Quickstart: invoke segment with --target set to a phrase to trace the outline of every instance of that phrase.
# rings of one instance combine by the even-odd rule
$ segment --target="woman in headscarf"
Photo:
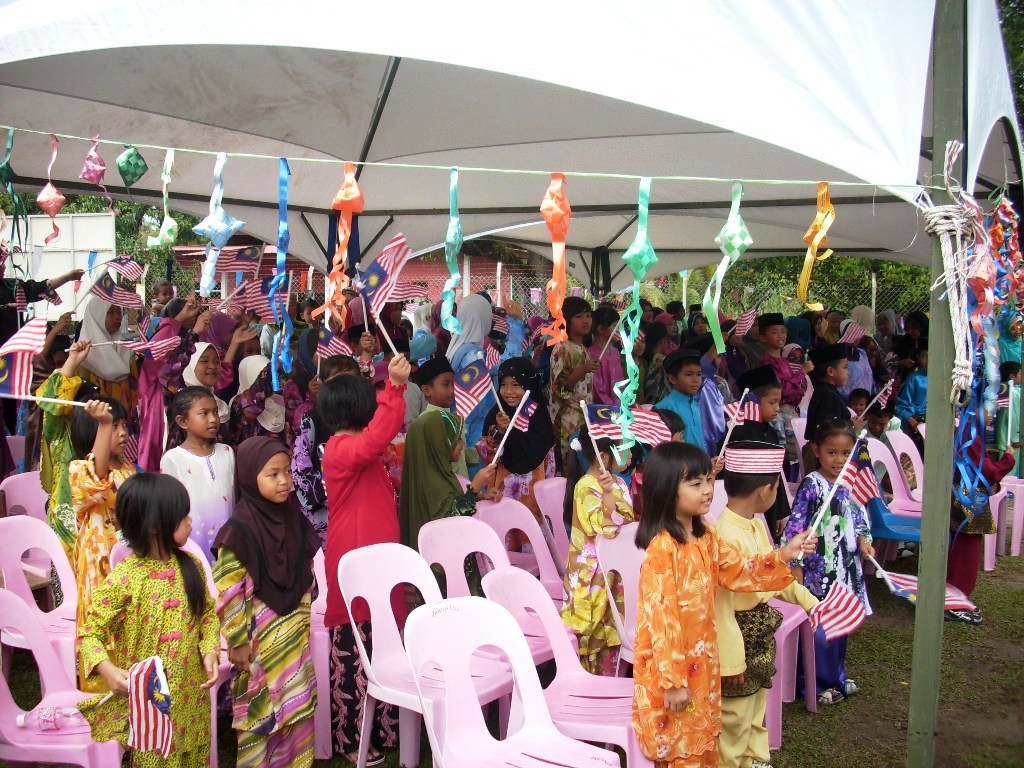
[[[413,314],[413,320],[414,334],[420,332],[431,333],[431,324],[432,304],[428,302],[418,305]]]
[[[875,316],[870,307],[863,305],[857,305],[851,311],[849,318],[863,327],[868,334],[873,336],[875,332]]]
[[[797,344],[805,350],[811,349],[813,339],[813,330],[811,324],[803,317],[792,316],[785,318],[784,323],[787,330],[787,342]]]
[[[317,685],[309,643],[311,604],[314,586],[312,561],[321,541],[297,505],[287,470],[290,466],[289,449],[278,441],[263,436],[244,441],[237,450],[237,483],[241,495],[228,522],[220,529],[214,544],[218,554],[213,573],[220,595],[217,608],[230,659],[237,670],[232,686],[234,703],[232,727],[237,731],[239,764],[311,766],[314,736],[313,720]]]
[[[812,348],[829,344],[825,337],[826,325],[825,321],[820,312],[810,310],[801,314],[800,317],[808,321],[811,327],[811,342],[809,346]]]
[[[263,436],[283,439],[286,435],[286,417],[282,395],[273,392],[270,371],[270,360],[262,355],[255,355],[243,359],[239,367],[239,393],[229,402],[229,414],[228,433],[230,437],[229,444],[237,446],[250,437]]]
[[[471,363],[485,360],[484,341],[492,327],[492,308],[489,301],[478,294],[471,294],[463,299],[458,308],[457,316],[461,326],[462,332],[453,336],[446,354],[457,376],[459,371]],[[494,396],[489,390],[481,401],[466,418],[465,425],[467,464],[472,465],[477,463],[475,447],[482,435],[484,419],[487,413],[494,406]]]
[[[999,318],[999,337],[998,341],[1000,354],[1000,363],[1013,362],[1020,363],[1022,347],[1021,337],[1022,333],[1022,320],[1019,313],[1005,306]]]
[[[516,357],[504,361],[498,369],[499,401],[488,413],[484,423],[484,435],[476,447],[482,461],[491,461],[503,435],[509,432],[502,454],[498,460],[494,486],[503,489],[503,496],[520,501],[531,510],[539,522],[543,522],[539,506],[534,498],[533,487],[537,481],[555,476],[554,435],[553,427],[536,368],[528,358]],[[536,404],[525,430],[512,427],[510,421],[515,409],[524,398],[529,398]]]
[[[390,337],[393,341],[401,339],[407,342],[411,338],[402,324],[402,312],[405,305],[401,302],[388,302],[384,306],[378,319],[377,330],[377,335],[382,349],[391,349],[384,336]]]
[[[235,331],[238,327],[238,322],[233,316],[223,312],[215,311],[210,313],[210,318],[205,328],[199,335],[199,340],[214,345],[222,356],[233,344]],[[230,359],[230,354],[226,357]]]
[[[702,314],[698,313],[692,313],[687,320],[687,338],[696,336],[700,336],[708,332],[709,328],[706,317]]]
[[[120,307],[92,294],[83,306],[83,317],[79,340],[93,342],[88,357],[80,366],[79,375],[94,385],[100,395],[118,400],[125,408],[130,421],[138,401],[138,376],[141,365],[140,358],[135,356],[131,350],[121,345],[107,342],[123,340],[122,325],[123,315]]]
[[[897,331],[897,320],[895,311],[891,309],[885,309],[875,317],[877,332],[874,337],[883,355],[888,355],[892,350],[893,340]]]

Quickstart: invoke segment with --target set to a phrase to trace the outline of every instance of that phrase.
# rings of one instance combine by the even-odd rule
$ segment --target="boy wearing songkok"
[[[830,344],[810,350],[810,359],[813,364],[812,378],[814,389],[808,408],[804,438],[809,441],[813,440],[818,427],[828,419],[851,419],[850,411],[844,399],[839,392],[839,387],[846,383],[848,363],[845,344]],[[854,424],[859,428],[860,420],[854,417]]]
[[[770,768],[769,738],[764,723],[767,693],[775,674],[775,633],[782,621],[782,614],[767,602],[776,597],[810,611],[819,601],[804,587],[796,581],[779,592],[732,592],[720,587],[715,596],[715,622],[718,634],[722,691],[722,730],[719,741],[719,765],[723,768]],[[757,517],[774,503],[781,479],[785,450],[775,445],[751,441],[730,442],[725,451],[725,470],[722,475],[729,503],[715,524],[720,540],[729,542],[748,558],[772,553],[773,545],[765,527]]]

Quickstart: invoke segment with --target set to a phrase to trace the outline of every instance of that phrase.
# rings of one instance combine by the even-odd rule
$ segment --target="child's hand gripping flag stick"
[[[868,404],[864,410],[856,417],[862,421],[866,414],[875,403],[880,402],[884,405],[888,402],[888,398],[887,394],[892,386],[892,380],[891,380],[885,384],[885,385]]]
[[[495,466],[501,455],[504,445],[516,422],[522,409],[530,398],[524,397],[517,406],[515,411],[510,421],[509,427],[505,432],[498,446],[490,465]]]
[[[610,334],[601,351],[598,357],[598,361],[602,360],[605,353],[609,347],[611,343],[615,338],[618,333],[619,325],[621,322],[621,317],[618,323],[617,322],[615,327]]]
[[[595,456],[603,473],[608,471],[605,466],[592,431],[587,405],[585,400],[580,400],[580,406],[583,412],[588,434],[594,450]]]

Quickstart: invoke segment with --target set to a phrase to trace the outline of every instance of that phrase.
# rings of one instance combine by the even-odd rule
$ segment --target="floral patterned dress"
[[[78,530],[71,498],[71,488],[68,477],[69,469],[73,454],[70,432],[71,413],[75,407],[50,403],[38,403],[42,412],[40,477],[43,490],[48,492],[47,521],[58,537],[68,557],[69,562],[73,562]],[[39,388],[35,394],[40,397],[70,400],[75,400],[83,380],[77,376],[65,378],[60,371],[55,371]]]
[[[326,547],[327,518],[328,516],[326,492],[320,462],[321,456],[314,456],[314,450],[322,455],[322,445],[318,447],[311,409],[301,415],[292,453],[292,472],[296,495],[303,512]]]
[[[78,529],[76,544],[71,563],[75,573],[78,590],[77,623],[80,627],[92,603],[93,594],[110,572],[110,553],[117,541],[118,530],[115,518],[116,491],[127,478],[135,474],[135,466],[127,462],[115,467],[113,458],[106,478],[98,478],[92,453],[85,459],[70,462],[69,481]],[[87,678],[85,673],[89,668],[82,663],[79,670],[80,690],[89,691],[107,690],[102,678]]]
[[[166,760],[151,753],[135,753],[132,757],[132,766],[168,766],[172,768],[204,768],[209,764],[210,730],[210,695],[199,687],[206,679],[201,657],[220,648],[219,625],[216,619],[213,598],[208,593],[202,617],[193,617],[189,608],[182,575],[174,555],[166,562],[134,555],[124,559],[93,593],[93,602],[78,630],[82,663],[90,673],[105,658],[126,671],[134,663],[155,655],[162,659],[170,691],[170,714],[173,732],[171,751]],[[98,741],[115,739],[126,745],[128,736],[128,709],[125,697],[115,696],[107,700],[97,697],[81,702],[79,709],[92,725],[92,737]],[[203,568],[194,556],[196,568]]]
[[[578,381],[572,389],[568,387],[567,380],[579,366],[590,359],[589,351],[582,345],[566,340],[555,347],[551,357],[551,396],[550,407],[558,451],[557,457],[561,462],[560,467],[564,470],[572,450],[569,446],[569,439],[571,435],[578,432],[585,424],[584,417],[579,405],[580,399],[592,404],[593,400],[593,373],[589,373]]]
[[[608,584],[598,566],[596,546],[597,537],[616,538],[621,526],[633,522],[633,512],[629,493],[623,480],[617,477],[614,489],[615,507],[610,513],[602,502],[603,492],[595,476],[587,474],[576,485],[574,490],[572,531],[564,584],[568,599],[562,609],[562,620],[578,637],[580,662],[593,674],[614,675],[617,651],[621,643],[610,614],[607,594],[608,588],[613,591],[619,610],[623,610],[623,589],[617,579]]]
[[[730,544],[720,540],[714,527],[708,527],[703,537],[682,545],[663,530],[648,545],[641,570],[635,644],[633,726],[644,754],[652,760],[679,768],[686,766],[718,766],[718,737],[721,731],[720,669],[714,607],[716,590],[719,586],[735,591],[763,591],[783,589],[794,580],[778,552],[748,558]],[[692,704],[683,712],[672,712],[663,704],[666,689],[688,687]]]

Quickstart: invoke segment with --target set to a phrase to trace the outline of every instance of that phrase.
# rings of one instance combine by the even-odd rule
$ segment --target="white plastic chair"
[[[510,532],[518,530],[524,533],[533,550],[533,554],[509,551],[508,557],[511,564],[529,571],[538,577],[552,599],[560,606],[565,600],[563,577],[559,572],[540,526],[532,512],[518,501],[511,499],[504,499],[496,502],[478,502],[475,517],[492,527],[498,534],[501,540],[505,543]]]
[[[560,574],[564,577],[570,545],[570,539],[564,523],[563,507],[566,482],[565,477],[556,477],[537,481],[533,487],[534,496],[542,514],[546,519],[550,528],[552,538],[549,541],[553,559]]]
[[[324,622],[326,607],[328,586],[324,551],[319,549],[313,559],[313,568],[318,594],[311,607],[310,648],[315,674],[318,692],[316,708],[314,712],[314,758],[318,760],[329,760],[333,755],[333,747],[330,717],[330,689],[329,658],[331,649],[329,632]]]
[[[553,723],[526,643],[513,617],[500,605],[482,598],[462,597],[419,607],[410,616],[405,629],[407,651],[435,759],[446,768],[490,766],[515,766],[523,768],[578,768],[582,766],[618,768],[621,762],[615,753],[576,741],[558,732]],[[479,709],[478,690],[470,671],[473,654],[483,647],[498,649],[509,659],[522,719],[521,727],[500,741],[491,736]],[[445,684],[443,692],[437,692],[435,684],[438,667]]]
[[[372,658],[367,652],[359,632],[354,633],[360,659],[367,677],[357,768],[365,768],[376,702],[383,701],[399,707],[399,730],[400,764],[404,766],[419,765],[421,717],[433,702],[443,696],[448,679],[435,673],[415,682],[398,623],[391,607],[391,593],[397,585],[410,584],[419,590],[428,610],[441,602],[440,590],[428,564],[415,550],[395,543],[382,543],[358,548],[343,555],[338,565],[338,583],[350,617],[356,600],[364,600],[369,607],[372,625]],[[477,706],[506,696],[513,690],[508,665],[489,657],[473,657],[471,665]],[[502,715],[507,717],[507,702],[503,702]]]
[[[627,768],[637,768],[654,765],[643,754],[636,739],[632,724],[632,708],[635,685],[631,678],[601,676],[592,674],[585,669],[559,615],[539,583],[519,569],[501,568],[486,574],[482,583],[487,598],[501,605],[515,618],[521,629],[533,631],[539,623],[552,648],[556,666],[556,677],[543,691],[554,725],[565,735],[584,741],[613,744],[622,748],[627,757]]]
[[[31,607],[10,590],[0,589],[0,634],[21,637],[34,656],[43,695],[38,705],[30,711],[22,710],[11,695],[6,676],[0,677],[0,759],[17,763],[73,764],[90,768],[107,768],[121,765],[122,749],[117,741],[93,742],[88,724],[71,724],[58,730],[41,730],[34,726],[20,727],[16,719],[48,706],[71,711],[82,701],[95,695],[78,691],[38,622]]]
[[[62,545],[54,532],[46,523],[26,514],[0,519],[0,570],[5,588],[25,602],[35,620],[51,643],[69,679],[76,679],[75,649],[77,604],[78,600],[77,583]],[[45,612],[36,605],[26,574],[23,556],[28,550],[39,550],[44,558],[52,563],[63,593],[63,602],[51,611]],[[12,630],[0,631],[0,642],[3,646],[3,671],[6,676],[9,667],[10,647],[29,648],[28,641]],[[47,566],[45,571],[48,578],[51,569]]]
[[[624,662],[632,664],[634,660],[635,630],[640,575],[640,571],[645,552],[636,546],[635,538],[639,523],[631,523],[621,527],[617,536],[613,539],[598,536],[596,549],[599,567],[604,574],[607,582],[611,573],[616,574],[622,587],[624,596],[624,615],[620,613],[614,598],[614,590],[606,590],[612,619],[621,642],[619,654],[619,667]]]

